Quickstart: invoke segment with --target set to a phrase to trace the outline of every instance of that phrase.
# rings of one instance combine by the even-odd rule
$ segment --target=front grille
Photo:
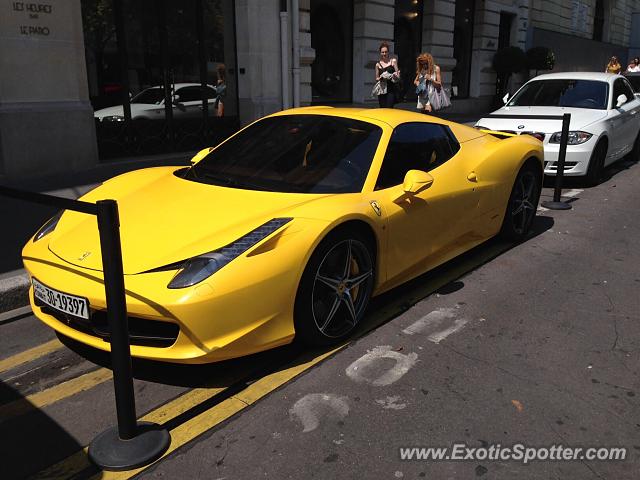
[[[174,345],[179,333],[179,326],[173,323],[128,316],[128,325],[130,344],[134,345],[164,348]],[[105,341],[110,342],[110,331],[106,311],[92,311],[89,320],[64,313],[54,309],[36,299],[36,304],[42,312],[55,318],[59,321],[83,333],[101,338]]]

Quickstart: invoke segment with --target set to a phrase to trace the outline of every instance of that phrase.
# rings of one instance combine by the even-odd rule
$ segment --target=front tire
[[[600,141],[595,148],[590,159],[586,176],[586,181],[589,186],[597,186],[600,182],[602,178],[604,169],[604,165],[607,152],[607,145],[605,141]]]
[[[315,346],[324,346],[336,343],[350,335],[363,317],[372,292],[375,275],[375,266],[373,250],[368,239],[356,230],[344,229],[332,232],[319,245],[311,257],[303,274],[297,293],[294,314],[295,336],[305,344]]]
[[[502,236],[511,241],[518,242],[523,241],[529,233],[536,214],[542,183],[542,174],[530,163],[524,165],[519,172],[514,183],[505,214],[501,232]]]

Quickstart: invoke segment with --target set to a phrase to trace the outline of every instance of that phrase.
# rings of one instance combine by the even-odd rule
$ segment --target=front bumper
[[[579,145],[567,145],[565,160],[564,176],[583,176],[587,174],[590,159],[594,148],[597,143],[597,138],[594,136],[584,143]],[[550,144],[547,139],[544,144],[544,175],[557,175],[557,164],[560,148],[560,144]]]
[[[186,289],[167,289],[167,285],[176,272],[168,271],[124,276],[132,356],[146,359],[180,363],[208,363],[246,355],[291,342],[294,336],[293,313],[296,290],[304,261],[298,256],[277,254],[277,249],[248,257],[240,256],[205,281]],[[109,334],[106,318],[106,305],[102,272],[78,267],[61,260],[48,249],[48,241],[44,239],[36,243],[30,242],[23,251],[23,262],[28,273],[49,287],[69,294],[88,298],[92,314],[90,321],[80,321],[61,314],[34,301],[33,286],[29,293],[30,303],[36,317],[61,334],[97,349],[110,351]],[[278,244],[290,241],[293,249],[298,248],[296,235],[283,235]],[[160,341],[148,340],[155,335]]]

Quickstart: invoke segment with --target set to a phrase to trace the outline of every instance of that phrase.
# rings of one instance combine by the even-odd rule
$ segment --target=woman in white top
[[[633,61],[629,64],[626,70],[626,73],[633,73],[640,72],[640,59],[639,57],[635,57]]]
[[[416,76],[414,83],[416,86],[416,92],[418,97],[417,102],[417,109],[422,113],[427,113],[432,111],[429,99],[429,93],[434,89],[438,89],[442,86],[441,82],[440,67],[434,64],[432,55],[428,53],[421,53],[416,60]]]
[[[396,102],[395,85],[399,80],[400,74],[396,58],[391,58],[389,52],[389,46],[387,42],[382,42],[379,47],[380,59],[375,66],[375,77],[378,94],[378,99],[380,108],[392,108]]]

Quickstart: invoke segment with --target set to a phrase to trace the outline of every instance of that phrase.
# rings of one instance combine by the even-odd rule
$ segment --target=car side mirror
[[[419,170],[409,170],[404,177],[403,188],[405,194],[414,195],[428,188],[433,184],[434,178],[429,173]]]
[[[191,165],[195,165],[197,163],[209,154],[213,149],[213,147],[209,147],[199,151],[196,155],[192,157],[190,161]]]
[[[624,94],[622,94],[617,97],[616,109],[620,107],[628,101],[627,96]]]
[[[503,96],[502,100],[505,105],[508,101],[509,97],[509,93],[507,93]]]

